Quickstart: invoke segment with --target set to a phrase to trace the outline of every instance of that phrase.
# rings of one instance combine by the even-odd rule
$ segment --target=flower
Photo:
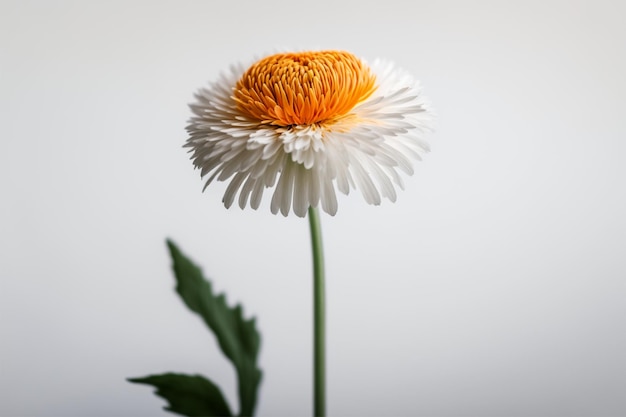
[[[246,69],[242,66],[235,66],[207,88],[200,89],[195,95],[196,102],[190,105],[193,114],[187,127],[189,137],[185,145],[190,148],[194,165],[201,170],[201,177],[209,175],[204,188],[213,182],[230,180],[222,200],[228,209],[238,196],[238,204],[243,210],[248,204],[254,209],[259,208],[265,188],[274,188],[270,206],[273,214],[280,212],[286,216],[292,207],[297,216],[304,217],[308,208],[320,205],[325,212],[334,215],[338,207],[336,190],[346,194],[352,189],[359,189],[367,203],[378,205],[383,197],[396,201],[396,187],[403,188],[400,171],[408,175],[413,173],[412,161],[430,149],[421,136],[430,129],[432,115],[416,80],[389,62],[377,60],[370,65],[350,53],[341,51],[315,51],[311,52],[279,53],[263,58]]]

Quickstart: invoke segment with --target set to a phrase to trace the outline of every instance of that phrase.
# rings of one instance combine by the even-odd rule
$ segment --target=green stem
[[[317,209],[310,206],[309,211],[309,220],[310,226],[313,257],[314,293],[314,404],[314,417],[325,417],[325,295],[324,262],[320,221]]]

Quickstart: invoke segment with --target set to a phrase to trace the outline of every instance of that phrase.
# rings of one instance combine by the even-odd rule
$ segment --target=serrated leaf
[[[204,321],[213,332],[223,353],[234,365],[238,379],[238,390],[241,416],[253,416],[257,398],[257,391],[260,383],[262,372],[257,366],[257,361],[260,345],[260,336],[255,327],[254,319],[244,320],[241,305],[236,305],[233,309],[227,305],[224,294],[214,295],[211,283],[204,278],[201,269],[182,253],[172,241],[167,242],[173,261],[173,268],[177,282],[176,289],[188,308],[200,315]]]
[[[191,375],[168,373],[166,374],[149,376],[141,378],[129,378],[128,381],[135,383],[151,385],[156,388],[156,394],[168,401],[168,405],[165,409],[172,412],[187,416],[208,416],[212,417],[223,416],[233,416],[219,388],[209,380],[199,375]]]

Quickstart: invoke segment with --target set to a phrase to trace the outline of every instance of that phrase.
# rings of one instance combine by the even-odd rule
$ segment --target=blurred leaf
[[[202,317],[204,321],[213,332],[223,353],[234,365],[238,379],[238,387],[241,416],[253,416],[257,398],[257,392],[262,375],[261,371],[257,366],[257,361],[260,345],[260,336],[255,327],[254,319],[244,320],[241,305],[230,308],[226,303],[224,294],[214,295],[211,284],[204,278],[200,269],[188,258],[184,255],[172,241],[167,242],[173,261],[173,268],[177,282],[176,289],[188,307]]]
[[[210,381],[203,377],[198,375],[193,376],[181,374],[167,373],[168,374],[156,375],[140,378],[129,378],[128,381],[135,383],[151,385],[157,388],[156,394],[169,402],[168,406],[164,409],[172,412],[187,416],[209,416],[213,417],[222,416],[233,416],[219,388]]]

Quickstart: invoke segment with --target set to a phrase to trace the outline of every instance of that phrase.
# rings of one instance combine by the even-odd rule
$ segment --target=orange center
[[[375,78],[367,66],[352,54],[340,51],[321,51],[317,52],[284,53],[272,55],[257,62],[248,69],[237,83],[234,95],[240,109],[251,117],[265,123],[282,126],[299,125],[309,125],[338,118],[345,115],[357,104],[371,95],[375,88]]]

